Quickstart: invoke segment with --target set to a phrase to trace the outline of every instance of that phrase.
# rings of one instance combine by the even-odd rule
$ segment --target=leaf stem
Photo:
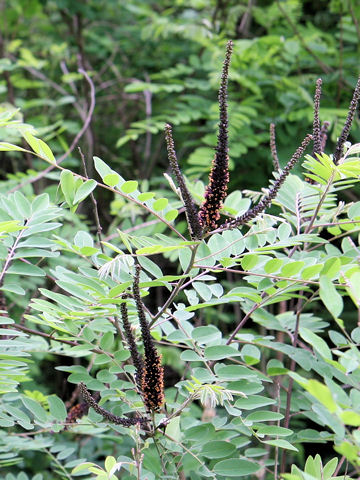
[[[185,278],[181,278],[178,282],[169,296],[162,308],[158,312],[158,313],[153,316],[150,323],[150,327],[154,324],[159,317],[164,313],[171,304],[179,292],[182,286],[185,281]],[[188,265],[185,271],[184,270],[184,275],[188,275],[193,267],[197,250],[199,245],[194,245],[196,246],[191,247],[191,257]]]

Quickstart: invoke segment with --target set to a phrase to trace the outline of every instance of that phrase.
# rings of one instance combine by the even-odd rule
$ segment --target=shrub
[[[316,85],[312,136],[307,135],[282,171],[275,160],[274,178],[263,192],[227,192],[228,164],[226,86],[232,43],[228,43],[219,96],[220,114],[218,142],[207,188],[186,181],[178,165],[170,126],[166,126],[166,139],[174,180],[167,176],[171,189],[166,197],[141,188],[138,180],[126,179],[96,156],[93,165],[101,181],[62,167],[46,143],[38,138],[31,126],[13,121],[14,112],[2,116],[3,125],[22,133],[28,147],[0,142],[1,151],[33,155],[49,164],[48,171],[61,170],[57,202],[46,193],[35,195],[18,185],[0,200],[2,269],[0,275],[2,316],[0,441],[3,453],[0,459],[8,480],[36,474],[34,478],[72,478],[78,475],[97,479],[214,478],[314,478],[351,478],[359,472],[359,339],[360,276],[358,234],[360,226],[360,203],[337,198],[359,180],[359,144],[349,145],[347,138],[357,105],[360,83],[356,87],[345,125],[332,154],[326,153],[325,128],[320,126],[320,81]],[[104,237],[95,196],[105,189],[132,207],[133,226]],[[92,232],[76,211],[88,199],[98,231]],[[314,154],[305,156],[303,180],[289,171],[302,156],[312,137]],[[61,392],[51,377],[66,371],[68,386]],[[324,463],[318,453],[324,444],[339,455]],[[308,452],[307,443],[312,447],[303,471],[296,466]],[[42,391],[36,389],[40,375],[49,375]]]

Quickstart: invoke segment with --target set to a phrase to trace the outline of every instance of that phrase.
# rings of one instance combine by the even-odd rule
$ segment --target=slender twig
[[[29,218],[25,221],[24,228],[20,230],[18,235],[9,251],[0,274],[0,287],[3,287],[4,277],[12,262],[17,248],[20,241],[26,230],[27,223],[29,222]]]
[[[342,466],[342,465],[346,459],[346,457],[344,456],[342,456],[339,462],[333,475],[336,477],[339,473]],[[345,479],[345,476],[344,477]]]
[[[255,303],[251,309],[249,311],[238,324],[237,326],[229,338],[226,343],[226,345],[229,345],[234,341],[235,337],[239,331],[245,324],[252,314],[259,308],[260,308],[263,302],[259,302],[261,303]]]
[[[84,134],[87,130],[91,122],[93,113],[95,108],[95,88],[93,83],[88,74],[83,70],[79,68],[79,73],[83,74],[86,80],[90,86],[90,100],[91,98],[89,109],[83,125],[82,127],[74,138],[70,146],[66,152],[57,159],[57,165],[52,165],[48,167],[35,176],[26,180],[9,191],[8,193],[18,190],[22,188],[28,184],[31,184],[36,182],[45,176],[51,171],[62,163],[70,154],[74,149],[78,143],[80,139]]]
[[[97,186],[104,189],[108,190],[117,195],[119,195],[126,199],[130,202],[132,202],[144,209],[149,213],[160,219],[158,220],[167,225],[169,229],[171,229],[177,236],[181,238],[181,240],[186,241],[186,238],[169,222],[154,210],[149,207],[144,203],[129,195],[117,189],[104,184],[100,182],[97,182]],[[87,181],[88,179],[82,175],[75,172],[71,172],[74,176],[83,180],[83,181]],[[60,165],[56,164],[53,168],[57,168],[60,170],[67,170]],[[28,151],[33,154],[35,152]]]
[[[237,326],[231,335],[226,343],[226,346],[230,344],[234,341],[235,337],[238,332],[245,324],[254,312],[268,302],[270,299],[282,294],[289,286],[289,285],[286,286],[280,289],[269,295],[267,295],[264,291],[262,295],[262,300],[259,302],[254,304],[249,311],[244,317],[240,323]]]
[[[154,444],[154,445],[158,453],[158,454],[161,464],[162,471],[164,475],[167,475],[167,473],[164,462],[163,457],[163,455],[161,454],[157,439],[155,435],[152,437]]]
[[[40,336],[56,342],[63,343],[72,346],[76,347],[83,346],[81,343],[74,341],[63,339],[64,338],[55,337],[51,334],[49,334],[36,330],[34,330],[19,324],[12,324],[11,327],[18,330],[23,331],[32,335]],[[113,354],[106,352],[99,348],[93,348],[88,351],[95,353],[108,355],[109,357],[113,358]]]
[[[185,445],[172,437],[165,432],[164,434],[166,438],[179,445],[190,455],[200,463],[200,465],[204,466],[205,468],[205,465],[203,461],[189,449],[185,447]],[[209,472],[210,474],[210,471]]]
[[[314,281],[310,280],[298,279],[262,273],[258,272],[246,271],[217,266],[211,267],[212,266],[207,266],[194,264],[194,268],[203,268],[207,269],[205,273],[211,271],[216,270],[235,273],[248,276],[256,276],[265,278],[269,278],[273,279],[277,281],[290,281],[296,283],[306,284],[310,285],[319,286],[319,282]],[[340,287],[344,286],[345,288],[346,284],[341,283],[335,283],[336,286]],[[195,278],[198,279],[198,277]]]
[[[43,448],[43,451],[49,456],[59,469],[62,473],[59,472],[60,474],[63,478],[67,478],[69,480],[73,480],[72,476],[70,475],[66,469],[59,460],[50,450],[51,449]]]
[[[162,308],[154,315],[150,324],[150,327],[155,323],[158,318],[162,316],[162,315],[167,309],[171,304],[179,292],[185,280],[185,278],[181,278],[178,282],[169,296]],[[184,275],[186,275],[190,272],[193,267],[193,264],[195,259],[197,248],[199,246],[195,246],[190,250],[192,251],[190,260],[188,266],[184,272]]]
[[[102,228],[100,222],[98,211],[97,202],[93,193],[91,191],[90,196],[93,206],[93,210],[97,231],[98,240],[102,253],[104,253],[104,247],[102,241]],[[85,177],[88,178],[86,163],[84,155],[80,147],[78,147],[78,148],[82,162]]]
[[[351,0],[348,0],[347,2],[348,6],[352,19],[353,23],[355,26],[358,39],[358,44],[360,41],[360,30],[359,21],[357,16],[354,11]]]
[[[290,422],[290,417],[291,401],[293,389],[293,378],[289,376],[289,380],[287,393],[286,398],[286,403],[284,419],[284,427],[288,429]],[[300,324],[300,318],[303,306],[303,300],[302,296],[303,292],[300,292],[301,297],[298,300],[296,311],[296,320],[294,333],[292,337],[292,346],[296,348],[298,341],[299,330]],[[284,450],[282,454],[281,473],[284,473],[286,466],[286,450]],[[295,371],[296,362],[292,357],[289,370],[292,372]]]
[[[326,198],[327,194],[328,194],[333,181],[335,173],[335,170],[331,175],[329,179],[325,189],[316,207],[308,225],[307,226],[304,233],[306,234],[310,232],[318,214]]]

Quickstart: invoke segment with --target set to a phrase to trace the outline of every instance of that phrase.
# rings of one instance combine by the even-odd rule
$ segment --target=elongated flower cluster
[[[356,85],[350,105],[346,121],[341,134],[336,145],[335,151],[333,159],[335,164],[338,163],[343,154],[344,145],[347,139],[350,132],[351,127],[357,108],[358,103],[360,96],[360,77],[359,77]]]
[[[206,188],[204,201],[198,213],[194,202],[187,188],[182,174],[177,161],[171,127],[168,123],[165,127],[165,134],[167,146],[169,162],[172,172],[175,177],[184,203],[186,216],[191,237],[194,240],[202,239],[203,233],[216,227],[220,216],[220,211],[222,203],[226,196],[229,178],[228,165],[229,161],[228,150],[228,113],[227,100],[228,80],[230,61],[234,42],[230,41],[227,44],[226,53],[222,71],[221,82],[218,96],[219,102],[219,130],[215,156],[213,160],[208,185]]]
[[[330,125],[330,122],[326,121],[324,121],[321,127],[320,136],[321,152],[324,152],[325,150],[326,145],[327,141],[327,132]]]
[[[144,367],[142,357],[138,351],[135,339],[132,332],[130,323],[128,319],[128,315],[126,303],[125,302],[120,305],[122,323],[123,325],[126,340],[128,344],[132,360],[134,365],[136,369],[136,373],[135,377],[138,388],[141,390],[142,386],[144,371]],[[122,298],[126,298],[125,296]]]
[[[219,108],[220,114],[218,140],[215,154],[209,178],[209,183],[206,189],[205,196],[205,200],[199,212],[199,217],[201,225],[207,229],[212,229],[217,227],[217,222],[220,217],[220,210],[223,201],[226,195],[229,178],[228,164],[229,160],[228,151],[228,123],[227,100],[228,78],[230,62],[233,46],[232,40],[227,43],[226,54],[222,72],[221,83],[218,96],[219,100]]]
[[[155,347],[153,339],[150,332],[150,328],[146,318],[143,305],[141,299],[139,286],[141,266],[137,265],[134,280],[133,289],[133,293],[138,314],[144,348],[144,370],[142,380],[141,389],[145,406],[150,411],[158,411],[164,403],[164,397],[163,368],[161,365],[161,355],[159,355]]]
[[[200,239],[202,234],[202,228],[199,221],[196,207],[190,193],[187,188],[186,184],[178,163],[172,133],[172,129],[170,125],[166,123],[165,128],[165,135],[167,146],[168,156],[169,162],[172,172],[176,179],[185,208],[188,226],[192,240]]]
[[[139,320],[144,348],[144,361],[138,350],[128,317],[126,302],[122,303],[120,307],[122,323],[126,340],[128,344],[132,360],[136,370],[135,380],[143,399],[147,411],[152,412],[159,411],[164,402],[163,368],[161,364],[161,358],[156,349],[150,332],[150,328],[146,318],[143,305],[141,300],[139,284],[141,267],[137,264],[133,286],[133,297],[134,297]],[[83,383],[79,383],[79,388],[84,401],[71,409],[67,418],[67,423],[73,423],[78,418],[87,413],[88,408],[91,407],[98,413],[110,422],[127,427],[138,424],[146,424],[148,419],[139,417],[133,418],[123,418],[115,415],[100,406],[87,389]],[[122,297],[126,299],[126,294]]]
[[[115,415],[103,408],[98,405],[98,404],[87,389],[84,383],[81,382],[79,385],[80,391],[85,402],[88,406],[93,408],[97,413],[101,415],[107,420],[112,423],[126,427],[129,427],[133,425],[147,423],[147,419],[140,417],[132,418],[120,417]]]
[[[272,201],[276,196],[281,186],[284,182],[286,178],[299,159],[301,158],[312,138],[312,135],[307,135],[300,146],[296,151],[290,160],[281,173],[278,179],[276,180],[266,196],[254,207],[250,209],[244,214],[224,224],[221,228],[224,229],[234,228],[238,226],[242,225],[255,218],[267,208],[269,207]]]
[[[200,239],[209,231],[217,228],[217,223],[220,217],[220,210],[227,193],[227,189],[229,178],[228,164],[229,160],[228,151],[228,126],[227,95],[229,68],[233,45],[232,41],[228,41],[219,91],[219,130],[216,151],[209,177],[209,182],[205,192],[205,198],[196,218],[196,207],[187,189],[177,161],[170,125],[166,125],[165,129],[169,160],[172,171],[177,180],[184,203],[191,237],[194,240]],[[270,124],[270,147],[275,170],[279,172],[279,176],[264,198],[254,207],[250,209],[244,214],[221,225],[218,231],[238,227],[255,218],[270,206],[290,171],[303,154],[309,143],[313,138],[313,155],[320,154],[325,150],[329,122],[320,123],[320,105],[322,81],[319,77],[316,83],[314,98],[313,134],[306,137],[286,166],[281,172],[280,168],[275,139],[275,124]],[[336,165],[343,154],[344,145],[348,137],[360,97],[360,76],[355,88],[345,124],[337,143],[333,157]]]
[[[322,81],[320,77],[316,83],[316,88],[314,98],[314,108],[313,131],[313,155],[315,158],[315,154],[319,154],[322,152],[321,145],[321,137],[320,118],[319,114],[320,108],[320,103],[321,91]]]

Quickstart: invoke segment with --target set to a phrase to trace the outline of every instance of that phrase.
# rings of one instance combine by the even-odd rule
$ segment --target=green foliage
[[[87,2],[20,0],[4,11],[0,66],[0,153],[5,165],[0,187],[0,467],[6,480],[91,479],[253,478],[299,480],[356,478],[359,474],[360,424],[360,328],[358,324],[360,281],[359,253],[360,203],[357,199],[359,175],[359,143],[346,143],[340,162],[333,161],[333,145],[342,130],[353,85],[359,38],[357,28],[358,5],[332,1],[327,11],[298,1],[260,2],[250,8],[248,2],[174,1],[170,8],[167,2]],[[298,145],[313,116],[312,92],[315,79],[321,71],[325,92],[320,117],[330,123],[326,153],[305,156],[303,175],[290,174],[280,189],[271,211],[258,215],[239,229],[221,228],[190,238],[180,191],[169,175],[161,176],[166,167],[163,129],[166,122],[174,124],[187,188],[198,206],[203,202],[205,181],[212,159],[218,113],[216,97],[226,36],[234,41],[234,52],[230,71],[229,124],[231,187],[220,213],[227,220],[241,216],[264,196],[264,192],[238,189],[266,186],[270,155],[267,148],[269,122],[277,123],[277,146],[282,165]],[[166,409],[150,413],[144,405],[120,314],[126,301],[130,330],[139,353],[145,351],[138,305],[142,302],[152,341],[164,360]],[[81,382],[94,394],[92,409],[78,393]],[[141,299],[133,296],[135,265],[141,265],[139,284]],[[113,419],[146,419],[126,427]]]

